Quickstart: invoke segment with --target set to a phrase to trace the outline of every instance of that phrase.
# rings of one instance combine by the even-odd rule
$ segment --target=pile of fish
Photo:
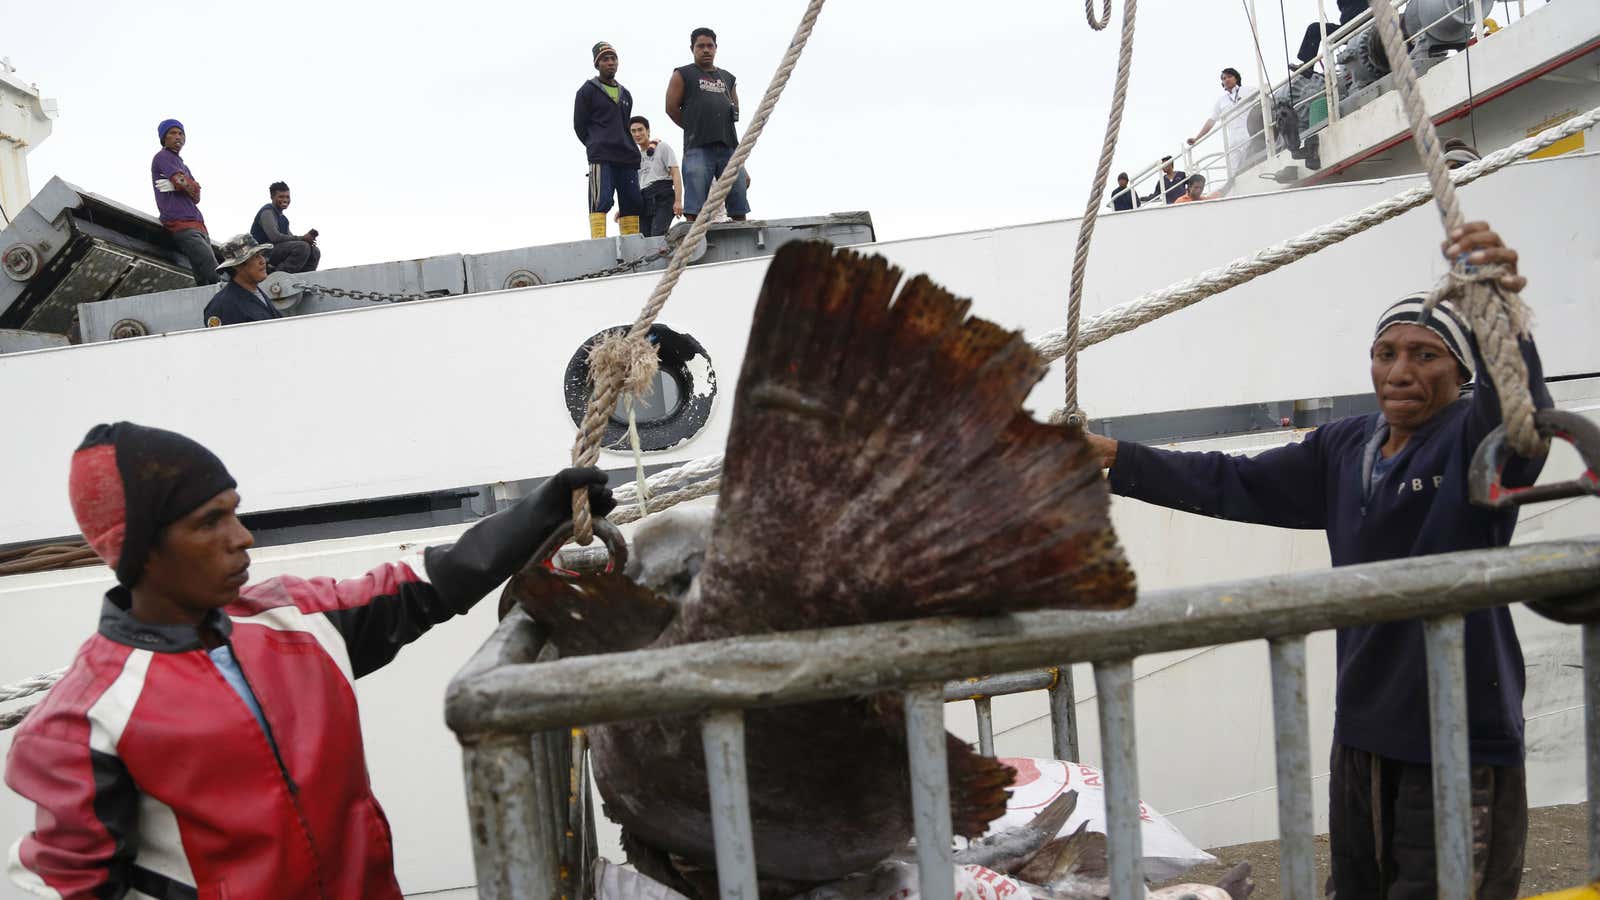
[[[1039,608],[1117,609],[1134,602],[1135,580],[1108,521],[1109,498],[1098,460],[1077,426],[1041,424],[1021,406],[1048,368],[1020,334],[967,315],[968,306],[921,275],[907,280],[887,262],[811,241],[784,245],[772,259],[757,306],[734,401],[720,494],[715,509],[642,522],[625,572],[577,576],[532,565],[513,579],[506,597],[547,628],[563,656],[942,615],[991,616]],[[897,694],[750,710],[745,717],[749,796],[762,896],[791,896],[871,867],[907,845],[913,833],[904,721]],[[691,896],[716,897],[713,843],[705,765],[696,719],[678,718],[609,724],[589,730],[594,771],[609,816],[621,824],[629,860],[642,872]],[[953,833],[976,838],[1003,812],[1014,771],[950,735],[948,742]]]
[[[1077,791],[1068,791],[1046,806],[1031,822],[976,840],[955,855],[957,865],[979,865],[1021,881],[1033,900],[1100,900],[1110,896],[1105,834],[1089,831],[1087,819],[1068,836],[1057,836],[1077,806]],[[1183,884],[1151,891],[1149,900],[1248,900],[1254,889],[1249,863],[1242,863],[1227,872],[1215,885]]]

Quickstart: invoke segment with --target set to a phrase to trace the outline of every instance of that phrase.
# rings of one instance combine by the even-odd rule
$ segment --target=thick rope
[[[643,505],[633,505],[620,508],[612,513],[608,518],[613,524],[622,525],[637,521],[648,515],[653,515],[673,506],[692,500],[716,494],[720,489],[720,475],[693,483],[682,489],[668,493],[652,495],[649,499],[647,510]]]
[[[0,712],[0,731],[8,730],[21,723],[38,704],[34,704],[20,709]]]
[[[89,565],[99,561],[98,556],[84,541],[69,543],[22,547],[0,552],[0,576],[10,575]]]
[[[628,343],[630,349],[601,352],[601,365],[590,364],[591,396],[572,455],[574,465],[592,466],[597,460],[606,425],[623,389],[624,374],[615,360],[636,358],[646,351],[653,361],[656,350],[645,341],[645,336],[666,303],[694,252],[701,244],[711,222],[723,208],[735,178],[742,176],[742,167],[762,133],[808,41],[825,0],[810,0],[798,27],[743,138],[713,186],[699,214],[669,262],[661,278],[633,325],[622,335],[612,335],[601,343]],[[573,493],[574,540],[585,546],[592,541],[592,524],[586,489]],[[654,377],[653,371],[645,381],[647,386]]]
[[[1446,297],[1453,297],[1474,332],[1499,398],[1508,443],[1520,455],[1531,458],[1548,453],[1548,443],[1539,435],[1534,420],[1535,407],[1530,391],[1526,364],[1517,339],[1526,334],[1527,313],[1518,294],[1501,290],[1497,280],[1507,272],[1500,266],[1473,267],[1460,258],[1425,303],[1425,312]],[[1379,0],[1371,6],[1395,82],[1448,237],[1465,222],[1438,136],[1417,86],[1417,73],[1411,63],[1392,0]]]
[[[1065,356],[1065,406],[1067,422],[1082,425],[1085,420],[1078,402],[1078,379],[1077,348],[1083,286],[1091,242],[1120,131],[1131,68],[1136,8],[1136,0],[1125,0],[1124,13],[1117,72],[1110,111],[1100,155],[1084,215],[1080,222],[1069,290],[1067,320],[1069,324],[1068,350]],[[1098,30],[1105,27],[1105,22],[1096,25],[1092,9],[1092,0],[1085,0],[1090,24]],[[1105,20],[1110,21],[1110,0],[1105,0]]]
[[[1426,204],[1432,197],[1431,187],[1423,186],[1407,190],[1353,214],[1261,250],[1108,309],[1083,323],[1078,346],[1080,350],[1127,332],[1292,263]],[[1600,124],[1600,106],[1449,173],[1454,185],[1464,185],[1493,173],[1559,141]],[[702,479],[716,481],[722,470],[722,453],[690,460],[682,465],[656,473],[648,479],[651,515],[682,501],[711,493],[703,490],[677,500],[679,493],[656,493]],[[1067,331],[1065,327],[1043,334],[1031,344],[1045,362],[1055,361],[1066,354]],[[628,504],[635,500],[633,485],[623,485],[614,493],[619,503]],[[623,521],[635,521],[638,513]]]
[[[31,676],[14,683],[0,686],[0,703],[7,702],[31,695],[47,689],[56,683],[67,672],[66,668],[61,668],[53,671]]]
[[[67,669],[62,668],[53,671],[32,676],[10,684],[0,686],[0,703],[16,700],[48,689],[62,678]],[[21,723],[38,704],[36,703],[20,709],[0,711],[0,731],[10,729]]]
[[[1103,0],[1103,11],[1097,18],[1094,8],[1093,0],[1085,0],[1085,10],[1088,23],[1091,28],[1096,31],[1104,30],[1109,25],[1112,14],[1112,0]]]

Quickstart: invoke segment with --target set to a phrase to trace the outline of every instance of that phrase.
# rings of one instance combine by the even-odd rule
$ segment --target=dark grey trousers
[[[320,249],[306,241],[294,240],[274,244],[272,249],[268,253],[268,270],[295,273],[315,271],[320,263]]]
[[[219,282],[216,266],[219,261],[216,256],[207,234],[199,229],[186,229],[173,233],[173,239],[178,248],[188,260],[197,285],[209,285]]]
[[[1430,766],[1396,761],[1337,744],[1333,748],[1330,770],[1330,833],[1332,873],[1328,888],[1335,900],[1433,900],[1437,895]],[[1471,767],[1474,896],[1479,900],[1513,900],[1518,896],[1528,827],[1525,768],[1476,765]]]

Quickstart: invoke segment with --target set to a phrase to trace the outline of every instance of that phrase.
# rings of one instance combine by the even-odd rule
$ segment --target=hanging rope
[[[1125,0],[1118,66],[1111,107],[1101,152],[1085,211],[1080,224],[1070,283],[1067,315],[1068,329],[1068,349],[1065,355],[1065,420],[1071,424],[1082,425],[1086,421],[1078,402],[1078,384],[1077,345],[1083,285],[1092,238],[1120,130],[1131,67],[1136,9],[1136,0]],[[1110,0],[1105,0],[1103,22],[1096,24],[1092,8],[1092,0],[1085,0],[1091,26],[1098,30],[1103,29],[1109,21],[1111,10]]]
[[[798,27],[743,138],[713,186],[699,214],[669,262],[661,278],[633,325],[625,333],[608,335],[593,348],[590,355],[591,396],[572,454],[573,465],[590,466],[597,462],[606,424],[623,390],[637,397],[653,383],[658,363],[655,349],[644,338],[671,294],[689,260],[701,244],[711,221],[722,209],[736,177],[741,177],[743,164],[755,146],[804,49],[825,0],[810,0]],[[574,540],[585,546],[592,540],[592,524],[586,489],[573,493]]]
[[[1091,28],[1096,31],[1104,30],[1109,25],[1112,14],[1112,0],[1103,0],[1103,10],[1098,19],[1094,10],[1093,0],[1085,0],[1085,10],[1088,23]]]
[[[1548,451],[1548,443],[1539,435],[1534,420],[1535,406],[1529,390],[1527,368],[1517,339],[1527,334],[1527,311],[1518,294],[1502,290],[1498,280],[1509,272],[1500,265],[1471,266],[1463,259],[1454,260],[1452,269],[1430,294],[1423,308],[1429,312],[1441,299],[1453,298],[1473,329],[1499,399],[1509,445],[1523,457],[1540,457]],[[1418,89],[1415,67],[1411,63],[1392,0],[1377,0],[1371,6],[1418,151],[1430,182],[1447,238],[1465,222],[1438,136]]]

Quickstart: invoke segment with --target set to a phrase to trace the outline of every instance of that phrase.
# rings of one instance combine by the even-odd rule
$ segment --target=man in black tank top
[[[708,28],[697,28],[690,34],[694,63],[675,69],[669,81],[665,105],[669,115],[684,131],[682,174],[684,185],[683,207],[685,218],[692,221],[697,217],[716,178],[721,175],[738,142],[734,124],[739,117],[735,75],[715,66],[717,43],[715,32]],[[726,201],[726,211],[733,220],[744,220],[749,211],[746,189],[749,177],[741,170]]]

